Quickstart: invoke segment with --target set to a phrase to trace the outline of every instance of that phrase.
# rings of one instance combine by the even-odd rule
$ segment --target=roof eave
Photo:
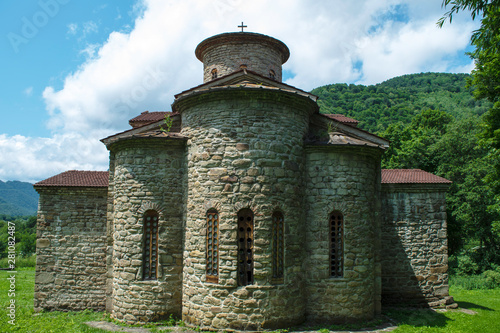
[[[163,120],[159,120],[146,125],[130,129],[107,137],[100,140],[102,142],[107,146],[110,144],[123,137],[129,136],[133,136],[135,134],[146,132],[152,130],[156,128],[160,128],[162,124]],[[171,118],[180,117],[180,115],[178,114],[174,114]]]
[[[176,100],[173,105],[172,104],[172,109],[175,113],[174,105],[178,98],[179,99],[183,97],[191,95],[193,92],[204,91],[204,92],[216,87],[222,87],[226,86],[225,83],[228,83],[232,80],[241,76],[242,79],[246,78],[250,78],[257,79],[262,82],[263,89],[267,86],[277,88],[286,91],[286,90],[293,91],[297,92],[309,97],[311,99],[316,102],[319,97],[315,95],[292,86],[281,82],[276,81],[261,75],[255,72],[243,69],[232,73],[213,80],[194,87],[184,91],[174,96]],[[234,85],[238,84],[233,82],[227,85]]]

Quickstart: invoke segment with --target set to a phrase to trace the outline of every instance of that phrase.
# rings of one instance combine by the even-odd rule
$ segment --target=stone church
[[[173,314],[189,324],[209,329],[247,329],[285,328],[305,322],[338,322],[370,319],[381,313],[382,306],[397,304],[436,306],[454,302],[448,294],[446,205],[445,194],[451,182],[420,170],[381,170],[381,156],[389,145],[388,141],[358,127],[358,121],[341,115],[320,113],[317,96],[282,82],[282,66],[290,56],[288,47],[277,39],[257,33],[237,32],[217,35],[204,40],[196,48],[195,55],[204,65],[203,84],[177,94],[171,112],[144,112],[129,121],[132,128],[101,140],[110,152],[109,172],[68,171],[34,184],[40,196],[38,215],[35,310],[107,310],[115,319],[128,323],[155,321]]]

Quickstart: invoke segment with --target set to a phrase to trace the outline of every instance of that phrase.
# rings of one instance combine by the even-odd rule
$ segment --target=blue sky
[[[72,72],[85,61],[88,54],[84,52],[88,45],[98,45],[104,43],[112,31],[130,31],[135,19],[134,0],[125,0],[106,2],[96,0],[74,1],[52,1],[25,0],[21,1],[0,1],[0,13],[3,13],[0,22],[0,50],[1,76],[8,79],[0,83],[1,93],[0,106],[3,116],[0,125],[0,132],[11,135],[20,134],[32,136],[47,136],[51,133],[43,124],[48,119],[42,93],[46,86],[53,86],[57,89],[62,89],[65,76]],[[20,126],[20,116],[22,116],[22,126]]]
[[[145,110],[169,110],[175,94],[202,82],[202,66],[194,55],[195,46],[210,35],[238,30],[237,25],[244,21],[250,31],[270,35],[284,41],[292,51],[290,59],[284,66],[286,83],[308,90],[324,84],[339,83],[375,84],[399,75],[431,71],[442,72],[470,72],[473,63],[464,53],[469,49],[470,32],[477,26],[467,15],[459,15],[441,30],[434,25],[443,12],[440,0],[359,0],[353,1],[331,0],[255,0],[251,2],[240,0],[122,0],[118,1],[76,0],[8,0],[0,2],[0,74],[2,78],[0,94],[0,180],[37,181],[69,169],[107,170],[107,152],[99,139],[128,128],[127,120]]]

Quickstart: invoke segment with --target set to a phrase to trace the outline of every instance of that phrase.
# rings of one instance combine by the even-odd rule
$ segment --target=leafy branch
[[[172,118],[168,114],[164,117],[163,121],[163,125],[160,126],[160,130],[163,132],[167,133],[170,132],[173,122]],[[164,124],[165,128],[163,126]]]

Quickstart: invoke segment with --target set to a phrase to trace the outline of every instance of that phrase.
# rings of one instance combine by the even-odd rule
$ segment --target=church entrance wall
[[[37,244],[36,248],[37,256],[35,283],[34,305],[35,311],[48,310],[69,310],[73,311],[91,309],[98,311],[104,310],[105,306],[106,263],[106,208],[107,188],[57,187],[37,187],[40,197],[37,224]]]
[[[446,206],[445,196],[448,185],[431,184],[431,186],[424,184],[383,184],[382,201],[383,210],[382,237],[382,289],[383,305],[401,304],[424,305],[444,299],[448,294],[448,273]]]
[[[307,320],[314,322],[330,322],[373,318],[380,310],[380,274],[378,260],[378,213],[380,209],[379,192],[380,153],[374,149],[366,150],[359,148],[346,149],[341,147],[329,146],[318,147],[308,146],[306,156],[307,173],[306,180],[306,202],[307,212],[305,273],[307,304]]]

